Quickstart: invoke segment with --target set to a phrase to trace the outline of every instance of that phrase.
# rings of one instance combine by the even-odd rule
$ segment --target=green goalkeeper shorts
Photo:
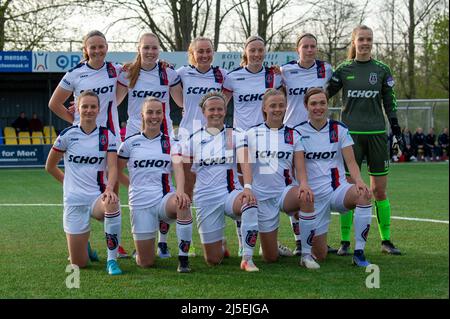
[[[380,134],[351,134],[354,142],[353,148],[357,165],[361,168],[362,160],[367,159],[368,171],[369,175],[378,176],[387,175],[389,170],[389,161],[388,138],[385,132]],[[347,176],[349,174],[347,167],[345,167]]]

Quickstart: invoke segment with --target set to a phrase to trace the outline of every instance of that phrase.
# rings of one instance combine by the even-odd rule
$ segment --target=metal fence
[[[403,128],[408,128],[413,133],[415,132],[416,128],[421,127],[426,134],[430,128],[434,128],[434,130],[437,135],[441,132],[443,128],[449,128],[449,99],[412,99],[410,100],[397,100],[398,106],[397,116],[398,116],[400,126]],[[341,107],[330,107],[330,118],[338,120],[341,118]]]

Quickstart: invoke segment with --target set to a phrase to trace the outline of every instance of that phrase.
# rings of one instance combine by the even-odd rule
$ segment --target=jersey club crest
[[[377,78],[377,73],[373,72],[371,72],[369,76],[369,82],[371,85],[375,85],[376,84],[378,79]]]

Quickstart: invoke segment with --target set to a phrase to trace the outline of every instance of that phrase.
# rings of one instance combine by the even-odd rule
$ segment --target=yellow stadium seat
[[[43,133],[40,131],[35,131],[33,132],[32,133],[32,144],[44,144],[44,142]]]
[[[57,137],[57,135],[54,127],[52,126],[44,126],[43,134],[45,138],[45,144],[53,144],[55,141]],[[50,140],[50,136],[51,134],[51,138]]]
[[[18,133],[18,138],[20,146],[21,145],[30,145],[31,143],[30,137],[30,133],[27,131],[22,131]]]
[[[5,127],[4,129],[4,133],[5,145],[17,145],[17,138],[15,129],[12,127]]]

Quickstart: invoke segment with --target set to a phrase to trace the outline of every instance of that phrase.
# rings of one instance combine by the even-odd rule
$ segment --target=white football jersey
[[[212,135],[202,128],[191,135],[183,145],[183,157],[189,157],[192,164],[191,170],[196,174],[196,179],[193,197],[195,203],[217,203],[223,201],[225,194],[230,193],[232,190],[241,188],[237,175],[237,168],[236,149],[245,146],[245,135],[231,127],[225,127],[218,134]]]
[[[328,120],[322,129],[317,130],[311,125],[309,121],[303,122],[294,128],[300,132],[302,142],[304,149],[308,183],[314,194],[315,198],[320,198],[328,195],[341,184],[346,181],[344,162],[341,149],[353,145],[354,143],[345,125],[337,121],[332,120]]]
[[[189,135],[196,131],[205,125],[206,121],[202,113],[201,107],[199,105],[201,98],[207,93],[211,91],[221,91],[223,82],[227,75],[227,71],[219,67],[212,67],[205,73],[200,72],[196,67],[190,65],[188,66],[183,66],[176,70],[182,82],[183,90],[183,99],[184,113],[179,127],[185,129]],[[182,132],[182,135],[187,135],[186,132]]]
[[[67,128],[60,133],[53,146],[53,149],[60,152],[64,152],[64,180],[63,184],[64,198],[64,204],[72,206],[83,205],[90,205],[105,190],[107,183],[106,173],[107,171],[107,152],[117,152],[116,140],[110,130],[104,127],[98,127],[89,134],[86,134],[78,124]]]
[[[138,79],[134,87],[128,89],[128,117],[126,133],[126,138],[140,132],[142,123],[141,110],[144,99],[152,96],[161,100],[163,103],[165,117],[163,121],[161,130],[165,134],[171,136],[173,130],[172,121],[170,117],[170,95],[169,91],[170,87],[177,85],[180,81],[176,71],[171,68],[166,68],[162,67],[159,61],[154,68],[148,71],[141,68]],[[118,82],[127,87],[129,86],[128,72],[123,70],[119,75]]]
[[[75,103],[77,105],[78,96],[85,90],[92,90],[99,96],[100,104],[100,111],[96,120],[97,126],[101,126],[106,127],[111,130],[118,137],[120,128],[117,108],[116,91],[117,79],[122,67],[120,64],[105,62],[103,66],[97,70],[90,67],[87,62],[82,62],[66,73],[58,85],[66,90],[73,92]],[[80,118],[77,108],[75,108],[74,120],[73,125],[79,124]]]
[[[260,71],[254,74],[245,67],[239,67],[229,73],[223,84],[223,89],[233,93],[234,113],[234,122],[233,126],[245,131],[251,127],[264,121],[262,113],[262,99],[266,90],[270,88],[281,89],[281,76],[274,73],[272,69],[265,67]]]
[[[152,139],[147,138],[143,132],[141,132],[127,138],[121,145],[118,151],[118,157],[124,159],[128,160],[127,165],[130,183],[128,191],[129,195],[129,204],[132,208],[141,209],[139,208],[151,207],[159,203],[162,197],[173,190],[172,179],[172,171],[171,154],[173,141],[166,135],[161,134]]]
[[[301,67],[297,61],[292,61],[286,64],[281,67],[282,80],[287,92],[287,109],[284,122],[287,126],[293,127],[303,122],[308,120],[308,116],[307,111],[304,105],[304,97],[308,88],[315,87],[325,87],[332,75],[333,70],[330,64],[324,61],[316,60],[314,64],[308,69]]]
[[[248,147],[252,165],[253,183],[252,182],[253,191],[258,200],[264,200],[275,197],[280,196],[286,187],[294,182],[293,174],[294,152],[298,152],[303,151],[300,135],[297,131],[284,125],[278,129],[271,129],[264,123],[249,129],[246,134],[246,140]]]

